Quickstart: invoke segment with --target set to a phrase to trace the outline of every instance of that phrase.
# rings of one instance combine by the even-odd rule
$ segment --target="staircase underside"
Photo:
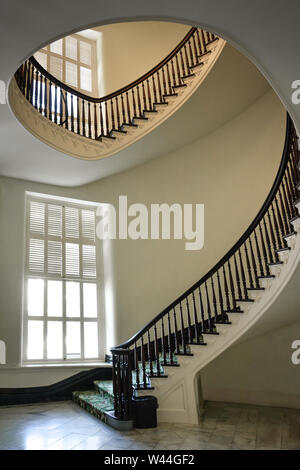
[[[208,75],[219,57],[225,45],[225,41],[218,37],[216,40],[207,46],[207,51],[201,58],[201,63],[194,65],[190,74],[186,76],[181,76],[181,84],[173,87],[172,92],[162,96],[162,101],[157,101],[152,110],[142,109],[142,116],[134,116],[130,122],[125,123],[119,128],[115,128],[107,135],[98,135],[91,138],[77,134],[75,125],[75,132],[69,130],[47,118],[32,105],[21,92],[15,79],[11,81],[9,89],[9,102],[14,113],[23,126],[32,134],[51,147],[65,154],[85,160],[96,160],[111,156],[130,146],[158,127],[171,116],[191,97]]]

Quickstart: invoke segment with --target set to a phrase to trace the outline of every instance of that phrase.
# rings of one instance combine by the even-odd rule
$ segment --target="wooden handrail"
[[[164,309],[134,335],[128,340],[119,345],[114,347],[112,351],[116,352],[118,349],[123,350],[131,346],[155,324],[165,316],[169,312],[187,297],[221,268],[244,243],[265,215],[269,207],[272,202],[280,184],[285,171],[288,160],[289,151],[290,137],[292,126],[291,119],[287,113],[286,124],[286,131],[284,147],[281,162],[275,180],[269,193],[261,208],[255,218],[240,238],[226,254],[198,281],[195,283],[175,300]]]
[[[55,84],[67,92],[79,97],[87,101],[90,101],[94,103],[102,103],[111,99],[127,91],[141,83],[155,73],[172,59],[182,47],[186,44],[193,34],[198,28],[192,27],[184,37],[172,51],[160,62],[146,73],[137,79],[125,86],[121,88],[116,91],[104,96],[105,97],[95,98],[85,94],[81,93],[75,89],[69,86],[57,79],[52,75],[44,68],[41,65],[32,55],[29,59],[30,61],[42,75],[46,77],[50,80]]]
[[[129,340],[111,349],[113,360],[113,375],[115,395],[115,414],[120,419],[129,419],[131,415],[127,403],[125,408],[126,397],[130,389],[149,389],[149,378],[162,376],[161,366],[174,364],[176,354],[188,354],[188,344],[203,344],[203,333],[216,334],[218,323],[228,323],[228,313],[241,313],[239,302],[252,302],[248,295],[250,290],[261,290],[259,278],[271,278],[271,265],[280,265],[279,252],[289,249],[286,238],[294,233],[292,223],[295,217],[299,217],[295,205],[299,197],[298,187],[300,182],[299,155],[297,136],[291,118],[287,114],[285,141],[280,165],[274,182],[260,210],[245,232],[233,246],[204,276],[149,322]]]
[[[16,72],[15,77],[20,90],[26,98],[37,110],[41,114],[56,124],[78,135],[100,141],[104,138],[114,138],[114,132],[126,132],[126,126],[136,126],[136,119],[147,119],[145,112],[156,112],[159,105],[166,104],[169,96],[176,96],[177,88],[186,86],[183,80],[193,75],[193,67],[202,66],[202,56],[210,51],[209,46],[218,39],[215,35],[192,27],[185,36],[169,54],[153,68],[134,81],[122,88],[101,98],[89,96],[63,83],[47,71],[34,57],[30,57]]]

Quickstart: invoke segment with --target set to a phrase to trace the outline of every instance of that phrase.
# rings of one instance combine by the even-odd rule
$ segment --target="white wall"
[[[233,346],[227,350],[204,369],[201,373],[201,380],[204,399],[209,400],[254,404],[272,406],[281,406],[295,408],[300,408],[300,365],[294,365],[291,360],[292,351],[291,347],[293,340],[300,340],[300,321],[264,334]],[[283,309],[282,314],[286,314]]]
[[[140,241],[123,240],[111,242],[112,265],[105,267],[105,281],[109,284],[106,317],[116,316],[116,342],[126,340],[170,302],[204,274],[232,245],[247,227],[258,211],[272,184],[280,162],[285,131],[285,113],[275,94],[270,91],[241,114],[214,132],[177,151],[127,171],[85,186],[74,188],[64,188],[5,178],[0,178],[0,243],[1,263],[0,286],[0,337],[7,343],[7,368],[19,367],[21,356],[22,298],[24,238],[24,191],[32,191],[95,201],[116,203],[119,195],[128,195],[128,203],[139,202],[147,205],[158,202],[205,203],[205,248],[198,252],[184,251],[184,241]],[[2,378],[8,383],[10,379],[2,373],[6,366],[1,366],[0,383]]]
[[[142,22],[118,23],[94,28],[94,30],[100,33],[99,41],[97,41],[99,96],[103,96],[113,92],[135,80],[155,66],[171,52],[183,38],[190,28],[190,26],[174,23],[147,21]]]

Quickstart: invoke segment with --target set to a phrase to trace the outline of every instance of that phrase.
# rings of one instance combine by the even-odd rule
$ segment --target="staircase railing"
[[[285,238],[294,233],[291,221],[298,216],[294,203],[298,198],[299,171],[298,167],[299,153],[296,132],[289,116],[287,116],[286,133],[284,148],[280,166],[274,183],[265,201],[257,215],[246,231],[235,244],[209,272],[167,307],[130,339],[111,350],[113,358],[113,379],[116,417],[124,420],[132,418],[130,403],[134,389],[149,389],[149,378],[163,376],[162,365],[175,365],[175,356],[182,354],[188,355],[188,344],[203,344],[203,333],[216,334],[216,325],[220,323],[228,323],[228,312],[242,312],[236,302],[242,301],[251,302],[249,290],[261,290],[259,279],[272,278],[270,267],[281,263],[278,255],[280,251],[289,249]]]
[[[101,98],[95,98],[81,93],[58,80],[40,65],[34,57],[30,57],[17,71],[15,76],[18,86],[22,93],[35,109],[46,118],[58,125],[81,136],[100,141],[105,138],[114,138],[116,133],[126,133],[126,126],[137,126],[136,121],[147,119],[145,113],[157,112],[157,106],[166,105],[165,98],[176,96],[176,89],[186,86],[184,79],[193,75],[193,68],[202,64],[202,57],[209,52],[208,46],[218,39],[214,34],[192,27],[186,35],[170,54],[152,69],[135,81],[115,92]]]

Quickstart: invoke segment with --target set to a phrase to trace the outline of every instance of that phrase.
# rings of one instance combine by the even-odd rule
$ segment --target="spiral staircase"
[[[95,390],[73,393],[74,400],[81,406],[113,426],[128,430],[134,423],[133,398],[148,395],[156,396],[159,404],[158,421],[194,424],[200,422],[198,381],[200,370],[236,341],[257,321],[280,294],[298,264],[300,253],[300,202],[299,198],[300,178],[298,140],[291,118],[287,116],[286,135],[280,166],[272,188],[258,214],[238,241],[209,272],[156,316],[129,340],[111,349],[113,381],[95,382]],[[157,66],[132,84],[106,97],[97,99],[80,94],[55,79],[32,57],[19,68],[10,89],[11,103],[16,115],[23,125],[48,144],[79,158],[96,159],[108,156],[140,139],[174,113],[194,92],[210,70],[222,51],[224,41],[212,34],[192,28],[178,46]]]

